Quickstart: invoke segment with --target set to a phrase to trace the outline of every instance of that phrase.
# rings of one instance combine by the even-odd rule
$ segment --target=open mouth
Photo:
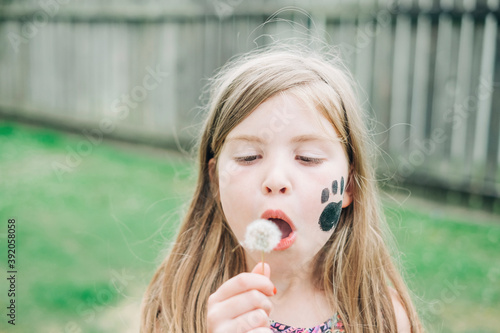
[[[262,216],[261,218],[270,220],[277,225],[280,230],[282,234],[280,243],[273,249],[277,251],[284,250],[290,247],[294,242],[296,237],[296,233],[294,231],[295,227],[291,221],[285,213],[279,210],[267,210]]]
[[[270,218],[269,220],[276,224],[279,228],[282,234],[282,239],[289,237],[289,236],[293,231],[290,225],[285,221],[281,219],[274,218]]]

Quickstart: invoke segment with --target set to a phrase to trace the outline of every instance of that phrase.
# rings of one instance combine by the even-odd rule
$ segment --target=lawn
[[[415,294],[420,312],[430,332],[500,332],[500,319],[498,315],[500,310],[500,217],[479,212],[472,212],[462,208],[450,207],[443,204],[415,198],[402,207],[397,203],[386,201],[385,206],[391,230],[395,237],[400,253],[400,259],[408,282]],[[399,202],[405,200],[399,197]]]
[[[16,327],[9,325],[3,309],[0,332],[137,332],[139,306],[143,292],[170,241],[192,191],[195,178],[193,162],[179,153],[109,141],[91,141],[82,135],[62,133],[52,130],[0,120],[0,239],[3,252],[0,267],[7,276],[7,219],[16,218]],[[500,217],[454,209],[412,198],[406,201],[399,195],[396,200],[385,200],[385,208],[391,229],[395,236],[406,278],[414,293],[422,316],[431,332],[498,332],[500,301]],[[6,278],[0,284],[0,306],[5,310],[8,303]]]

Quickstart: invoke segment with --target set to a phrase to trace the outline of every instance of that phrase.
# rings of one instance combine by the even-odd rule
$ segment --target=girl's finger
[[[214,323],[222,321],[226,319],[235,319],[244,314],[257,309],[261,309],[265,311],[268,317],[272,309],[272,302],[263,294],[256,290],[250,290],[250,291],[237,295],[219,303],[212,305],[209,309],[207,315],[210,321]]]
[[[270,296],[274,296],[274,286],[268,277],[260,274],[250,273],[241,273],[222,284],[216,292],[209,297],[208,302],[209,305],[226,300],[227,299],[234,296],[248,291],[254,289],[259,291],[265,295]]]
[[[228,322],[228,330],[225,332],[241,332],[243,333],[252,332],[258,329],[262,329],[266,328],[269,329],[269,318],[267,314],[264,310],[260,309],[256,309],[246,313]]]
[[[251,272],[254,273],[263,275],[269,278],[270,278],[271,272],[271,270],[269,264],[265,263],[262,266],[262,262],[259,262],[252,270]]]

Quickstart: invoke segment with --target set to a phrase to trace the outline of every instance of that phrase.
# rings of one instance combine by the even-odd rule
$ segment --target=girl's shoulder
[[[397,327],[398,332],[405,333],[411,333],[411,326],[408,315],[406,311],[396,290],[389,286],[390,293],[391,291],[391,296],[395,314]]]
[[[322,333],[345,333],[344,326],[338,314],[337,314],[320,325],[310,328],[297,328],[283,324],[271,320],[270,328],[273,333]]]

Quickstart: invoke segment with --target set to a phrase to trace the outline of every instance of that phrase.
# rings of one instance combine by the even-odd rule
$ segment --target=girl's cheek
[[[226,187],[235,182],[239,182],[237,181],[242,179],[241,178],[242,173],[244,173],[244,169],[236,163],[232,161],[228,161],[225,163],[221,163],[218,171],[219,173],[219,185],[221,189]]]

